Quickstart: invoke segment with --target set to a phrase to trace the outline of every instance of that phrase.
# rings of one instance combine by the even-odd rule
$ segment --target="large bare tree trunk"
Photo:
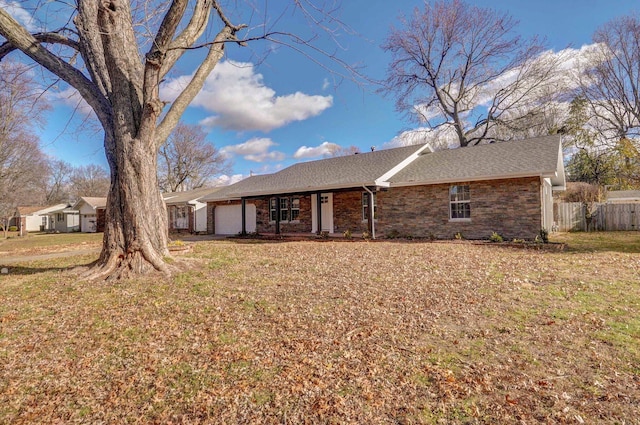
[[[157,181],[157,157],[159,149],[179,122],[181,116],[203,86],[207,77],[223,56],[226,42],[244,45],[249,41],[287,34],[278,31],[268,32],[241,40],[235,35],[247,25],[231,23],[218,0],[176,0],[157,2],[160,24],[145,14],[144,31],[152,31],[158,26],[148,52],[141,58],[139,39],[135,33],[131,5],[138,3],[127,0],[77,0],[70,3],[69,27],[50,32],[32,34],[9,14],[7,7],[0,6],[0,35],[7,41],[0,43],[0,61],[13,50],[18,50],[74,88],[92,108],[104,130],[104,146],[111,173],[111,183],[107,204],[105,230],[102,253],[95,266],[86,274],[90,278],[124,278],[155,270],[169,275],[172,267],[164,260],[168,255],[168,230],[166,212]],[[159,85],[184,54],[194,49],[206,49],[207,53],[200,61],[190,80],[175,100],[168,107],[159,98]],[[309,20],[313,20],[313,13],[325,14],[325,9],[307,8],[293,1]],[[291,35],[296,51],[300,48],[301,38]],[[54,44],[58,48],[49,50],[44,46]]]
[[[157,270],[166,274],[170,273],[170,268],[164,260],[170,255],[167,248],[168,236],[168,229],[166,209],[158,188],[156,173],[156,154],[147,150],[148,143],[140,140],[127,139],[118,142],[109,139],[104,143],[115,147],[106,151],[114,152],[108,158],[111,169],[111,185],[107,203],[105,230],[101,255],[95,267],[87,273],[87,277],[117,279],[148,273]]]
[[[107,204],[105,230],[102,252],[95,268],[89,273],[89,277],[125,278],[131,275],[146,273],[154,269],[167,273],[169,269],[163,258],[168,255],[167,244],[167,224],[165,208],[158,188],[156,172],[157,148],[155,137],[156,125],[160,111],[157,81],[150,87],[144,87],[145,69],[139,58],[138,50],[130,48],[137,45],[128,3],[123,1],[110,1],[107,6],[95,9],[95,3],[82,2],[79,11],[87,10],[78,19],[81,37],[85,50],[101,51],[103,60],[88,60],[88,65],[96,79],[106,82],[105,89],[112,111],[105,129],[105,150],[111,173],[111,183]],[[95,25],[102,30],[98,39],[90,32]]]
[[[157,150],[175,127],[185,109],[201,88],[206,78],[222,56],[225,42],[235,39],[235,33],[244,26],[234,26],[228,21],[217,3],[211,0],[199,0],[188,10],[189,0],[173,0],[166,11],[149,51],[141,61],[129,0],[78,0],[75,23],[77,40],[69,39],[58,33],[32,35],[0,7],[0,32],[8,41],[0,46],[0,60],[11,50],[19,50],[75,88],[94,110],[105,132],[104,146],[111,173],[111,184],[108,196],[103,247],[99,260],[85,275],[89,279],[117,279],[156,271],[169,274],[172,268],[165,260],[168,255],[168,226],[165,206],[160,193],[157,178]],[[159,83],[176,62],[203,34],[214,9],[222,24],[216,36],[208,45],[208,53],[197,69],[191,81],[160,119],[164,106],[159,97]],[[81,55],[84,70],[47,50],[41,43],[57,43],[67,46]],[[191,15],[187,24],[178,32],[187,10]]]

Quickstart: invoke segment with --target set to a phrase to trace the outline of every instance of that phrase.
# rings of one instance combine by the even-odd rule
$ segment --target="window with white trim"
[[[295,221],[299,219],[300,209],[300,198],[296,197],[292,197],[290,205],[291,205],[291,211],[290,215],[291,221]]]
[[[175,207],[176,220],[177,219],[183,219],[187,218],[187,207],[185,206],[179,206],[181,205]],[[96,216],[94,215],[93,215],[94,217]]]
[[[299,220],[300,208],[300,197],[279,197],[280,206],[280,221],[283,222],[295,221]],[[271,198],[269,203],[270,207],[270,221],[275,222],[277,215],[277,206],[278,198]]]
[[[289,221],[289,198],[285,197],[281,198],[280,199],[280,220],[281,222],[285,221]]]
[[[450,197],[450,220],[468,220],[471,218],[470,213],[470,190],[469,185],[454,185],[450,187],[449,195]]]
[[[369,193],[367,192],[363,192],[362,195],[362,220],[368,220],[369,218]],[[373,198],[373,207],[374,219],[376,218],[377,208],[377,198],[374,193]]]
[[[275,222],[277,217],[277,199],[275,198],[271,198],[270,201],[270,221]]]

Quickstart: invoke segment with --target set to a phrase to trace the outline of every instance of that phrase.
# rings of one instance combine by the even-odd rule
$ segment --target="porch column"
[[[281,212],[280,201],[280,197],[276,197],[276,209],[275,234],[280,234],[280,220]]]
[[[215,205],[213,205],[207,204],[207,234],[215,234]]]
[[[242,216],[241,221],[241,233],[243,236],[247,234],[246,229],[246,199],[242,197],[241,202],[241,212]]]
[[[368,201],[368,213],[369,211],[367,223],[368,223],[368,229],[369,233],[373,236],[373,231],[374,213],[375,215],[374,208],[373,195],[369,192],[367,197]]]
[[[319,235],[321,234],[322,224],[322,217],[321,196],[321,192],[317,192],[319,193],[316,193],[316,205],[317,209],[316,213],[317,221],[316,219],[317,225],[317,230],[316,234]]]
[[[188,229],[189,233],[195,233],[196,227],[196,215],[195,206],[187,204],[188,218]],[[97,230],[97,215],[96,213],[96,232]]]

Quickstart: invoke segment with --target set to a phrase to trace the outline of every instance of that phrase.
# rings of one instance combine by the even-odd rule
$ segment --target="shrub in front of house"
[[[503,237],[497,233],[495,232],[494,231],[490,237],[490,241],[493,242],[503,242]]]

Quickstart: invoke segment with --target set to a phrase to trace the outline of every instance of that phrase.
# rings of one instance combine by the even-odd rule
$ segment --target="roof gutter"
[[[426,185],[443,184],[461,182],[481,181],[488,180],[499,180],[519,178],[529,177],[550,178],[556,177],[557,175],[556,171],[543,171],[545,172],[519,173],[500,175],[483,175],[470,177],[466,176],[461,176],[457,177],[436,179],[427,181],[423,180],[415,181],[407,181],[403,182],[389,183],[386,187],[400,187],[409,186]],[[554,187],[561,186],[556,184]]]
[[[375,182],[360,182],[346,183],[337,185],[315,186],[316,187],[310,186],[294,188],[269,190],[254,192],[246,192],[240,195],[238,192],[234,192],[223,198],[211,199],[201,199],[201,202],[215,202],[231,200],[239,200],[242,198],[247,198],[271,196],[314,193],[319,192],[327,192],[335,190],[348,189],[359,187],[367,184],[371,184],[375,185]]]

